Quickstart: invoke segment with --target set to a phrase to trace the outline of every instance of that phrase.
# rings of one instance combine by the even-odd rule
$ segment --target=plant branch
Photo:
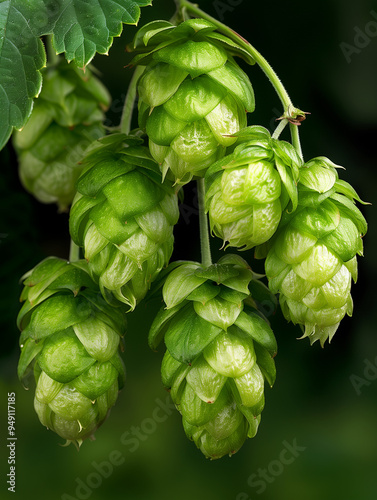
[[[195,15],[211,22],[221,31],[232,40],[249,53],[256,62],[261,68],[270,81],[278,95],[282,103],[285,112],[288,112],[288,108],[291,108],[291,112],[297,109],[293,107],[293,106],[290,98],[280,79],[267,61],[249,42],[240,35],[221,22],[209,15],[198,7],[198,6],[186,0],[178,0],[181,7]]]
[[[136,66],[132,77],[130,81],[123,109],[120,127],[121,132],[128,135],[131,129],[131,125],[135,102],[137,90],[136,91],[137,82],[139,78],[143,72],[145,68],[144,66]]]
[[[302,160],[303,160],[303,155],[301,147],[299,135],[298,126],[291,123],[290,124],[290,131],[292,140],[292,144],[296,150]]]
[[[272,135],[273,140],[274,139],[278,139],[280,135],[288,123],[288,120],[286,119],[282,119],[284,120],[281,120]]]
[[[211,265],[212,263],[209,235],[208,220],[207,214],[205,212],[205,186],[204,179],[202,178],[197,181],[198,196],[199,212],[200,234],[201,252],[202,264],[207,267]]]

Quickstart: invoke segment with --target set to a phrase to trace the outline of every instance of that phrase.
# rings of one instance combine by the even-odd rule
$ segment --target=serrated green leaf
[[[79,67],[85,67],[93,58],[96,52],[106,55],[113,42],[113,37],[121,35],[123,24],[137,25],[140,17],[140,7],[151,5],[151,0],[97,0],[93,1],[73,0],[61,0],[60,9],[52,30],[54,47],[58,53],[65,52],[67,61],[74,60]]]
[[[40,71],[46,64],[46,57],[43,45],[33,30],[33,23],[29,22],[30,18],[23,11],[28,7],[20,0],[6,0],[0,3],[0,113],[1,117],[0,134],[0,149],[6,144],[14,128],[21,129],[25,124],[32,110],[33,98],[37,96],[41,90],[42,78]],[[34,16],[39,12],[40,2],[36,2]]]

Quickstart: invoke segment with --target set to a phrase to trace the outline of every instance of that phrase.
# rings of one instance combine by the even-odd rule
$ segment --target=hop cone
[[[163,267],[167,265],[173,250],[173,227],[179,216],[177,197],[169,184],[161,182],[161,173],[146,148],[140,145],[142,140],[118,134],[114,134],[99,141],[84,160],[85,168],[77,183],[78,194],[75,198],[70,215],[70,230],[72,239],[83,248],[93,279],[98,281],[102,293],[109,301],[113,297],[127,304],[133,309],[138,301],[144,297],[153,281]]]
[[[189,181],[194,176],[202,176],[206,168],[224,154],[225,147],[234,143],[236,139],[230,136],[246,125],[246,111],[254,111],[254,96],[250,81],[247,76],[234,61],[233,55],[248,56],[228,38],[215,32],[216,27],[210,22],[200,19],[190,19],[176,27],[170,23],[163,21],[151,22],[138,31],[133,46],[144,49],[144,53],[135,57],[132,63],[147,66],[138,83],[139,105],[139,125],[148,133],[150,151],[160,165],[164,176],[170,170],[176,182],[183,184]]]
[[[171,272],[162,288],[166,308],[159,312],[152,325],[149,338],[151,347],[155,348],[163,337],[167,348],[162,364],[162,382],[170,390],[173,401],[182,415],[185,432],[207,458],[215,459],[236,453],[247,438],[256,434],[264,404],[264,378],[272,386],[276,375],[273,357],[276,353],[276,342],[273,334],[265,319],[259,315],[249,291],[248,285],[252,288],[253,294],[273,303],[267,288],[261,283],[253,279],[253,274],[244,260],[237,256],[227,255],[216,264],[206,268],[194,262],[184,264]]]
[[[119,390],[124,384],[125,373],[123,363],[118,352],[121,337],[125,332],[125,316],[117,309],[107,305],[87,272],[85,262],[68,263],[58,258],[47,258],[29,272],[25,280],[21,300],[25,302],[18,316],[18,325],[22,333],[20,337],[21,353],[18,368],[19,379],[24,380],[33,369],[36,381],[34,406],[41,423],[68,441],[80,445],[84,439],[91,437],[107,416],[111,407],[115,404]]]
[[[87,67],[85,72],[61,59],[57,66],[48,67],[44,73],[42,92],[35,101],[33,111],[29,120],[21,132],[15,132],[13,142],[18,155],[20,178],[25,188],[40,201],[46,203],[57,203],[61,211],[66,209],[71,203],[75,193],[75,183],[82,169],[78,164],[83,152],[92,141],[104,135],[104,129],[101,123],[104,118],[104,110],[108,107],[110,100],[108,92]]]
[[[300,324],[304,332],[303,337],[309,337],[311,344],[319,339],[322,347],[327,339],[331,340],[345,314],[352,315],[353,305],[350,292],[352,278],[355,282],[357,278],[357,264],[356,255],[362,255],[363,245],[361,237],[367,230],[365,219],[354,203],[354,199],[361,201],[352,187],[347,183],[339,179],[334,164],[324,157],[317,157],[306,163],[300,173],[299,194],[298,206],[295,212],[285,215],[271,245],[266,261],[266,273],[269,280],[269,287],[273,293],[280,292],[280,305],[287,320]]]
[[[272,237],[276,230],[281,218],[282,211],[290,198],[294,209],[297,204],[297,191],[296,184],[298,177],[299,168],[302,162],[291,144],[273,139],[265,128],[257,126],[251,126],[238,133],[238,142],[233,152],[217,162],[206,171],[206,207],[209,217],[212,233],[221,238],[231,246],[241,248],[245,250],[264,243]]]

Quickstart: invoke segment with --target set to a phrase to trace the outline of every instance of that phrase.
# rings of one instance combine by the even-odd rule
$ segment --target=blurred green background
[[[376,221],[377,65],[377,3],[372,1],[339,0],[310,2],[252,2],[245,0],[201,0],[200,6],[248,39],[267,59],[283,81],[295,105],[311,113],[299,129],[305,158],[322,155],[347,168],[339,173],[342,178],[352,183],[362,198],[375,204],[361,208],[371,226],[365,240],[365,257],[359,260],[360,277],[353,289],[355,316],[344,320],[330,345],[310,347],[306,340],[297,341],[300,331],[290,325],[277,313],[271,320],[280,347],[276,360],[278,375],[273,390],[268,390],[259,433],[233,457],[210,462],[185,437],[178,414],[166,405],[167,394],[162,387],[159,374],[162,351],[153,354],[147,346],[147,331],[159,306],[156,301],[141,305],[130,315],[125,356],[129,380],[108,420],[97,433],[95,442],[85,442],[78,453],[74,447],[61,448],[62,440],[41,426],[33,409],[33,390],[25,391],[17,380],[18,336],[15,320],[19,308],[20,276],[49,254],[67,258],[69,243],[66,214],[57,214],[55,206],[41,206],[19,186],[16,157],[10,145],[1,152],[0,197],[0,307],[1,335],[0,428],[0,491],[1,498],[31,499],[154,500],[166,499],[283,500],[298,498],[305,500],[375,500],[377,495],[377,346],[375,290],[376,274]],[[131,71],[125,67],[132,57],[124,50],[136,31],[136,27],[125,27],[123,35],[116,39],[108,57],[97,55],[94,61],[113,97],[113,104],[108,114],[108,124],[118,125]],[[281,112],[279,101],[259,68],[244,66],[254,84],[257,110],[249,118],[249,124],[261,124],[272,131]],[[198,226],[193,189],[189,187],[176,234],[175,259],[199,259]],[[9,391],[16,392],[17,442],[16,494],[7,492],[6,405]],[[158,18],[170,18],[174,11],[174,1],[154,0],[154,6],[142,9],[140,25]],[[253,252],[243,254],[256,270],[261,270],[261,262],[253,262]],[[214,259],[221,255],[218,241],[212,240]],[[282,457],[293,457],[289,464],[281,462]],[[282,451],[295,446],[294,454]]]

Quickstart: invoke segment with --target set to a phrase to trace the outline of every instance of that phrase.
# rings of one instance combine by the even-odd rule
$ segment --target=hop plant
[[[185,184],[194,176],[202,176],[206,169],[224,154],[226,146],[233,144],[236,139],[232,136],[240,129],[246,126],[246,112],[254,111],[254,96],[251,84],[247,76],[234,61],[233,55],[239,55],[251,59],[246,53],[227,37],[215,32],[216,26],[202,19],[191,19],[176,26],[164,21],[150,23],[139,30],[134,41],[134,47],[144,49],[144,53],[137,55],[131,63],[147,66],[138,83],[139,105],[139,126],[147,132],[151,154],[161,166],[163,177],[170,170],[177,184]]]
[[[133,311],[142,300],[162,290],[164,306],[153,319],[148,341],[153,350],[164,340],[165,350],[161,368],[162,381],[181,416],[185,433],[208,459],[235,454],[247,439],[256,436],[265,402],[265,383],[272,387],[275,381],[276,341],[268,320],[277,305],[278,295],[285,319],[299,325],[310,342],[330,342],[345,314],[352,314],[351,282],[357,280],[357,256],[363,254],[362,236],[368,231],[366,222],[355,202],[362,202],[351,185],[338,178],[337,166],[322,156],[304,163],[298,127],[308,114],[295,106],[278,76],[260,52],[234,30],[210,16],[189,0],[179,0],[172,21],[152,21],[136,32],[131,48],[130,66],[136,67],[126,93],[119,126],[105,127],[104,114],[110,103],[109,94],[88,65],[97,52],[106,53],[124,24],[138,24],[140,8],[152,2],[148,0],[114,2],[81,2],[77,12],[60,2],[43,14],[43,2],[0,2],[1,49],[0,54],[0,105],[4,119],[0,121],[0,148],[5,145],[13,131],[21,181],[29,192],[44,203],[57,203],[60,211],[69,210],[70,262],[51,256],[25,275],[18,320],[21,350],[17,373],[25,386],[32,375],[36,383],[34,406],[41,423],[77,446],[94,434],[109,413],[125,380],[125,369],[119,352],[126,327],[126,312]],[[179,218],[178,195],[191,180],[197,181],[197,202],[201,261],[170,261],[174,244],[173,229]],[[262,126],[247,126],[248,113],[254,112],[254,91],[247,75],[236,62],[238,56],[248,65],[256,63],[272,85],[282,105],[279,123],[272,135]],[[266,276],[256,275],[241,257],[229,253],[212,265],[209,226],[213,235],[237,250],[254,249],[254,258],[265,258]],[[279,139],[287,126],[292,144]],[[138,128],[130,129],[137,110]],[[31,19],[49,19],[38,27]],[[23,28],[29,36],[19,36],[16,27]]]
[[[104,297],[111,301],[113,297],[133,308],[146,294],[151,284],[163,267],[168,264],[173,248],[173,228],[179,217],[177,196],[169,183],[161,183],[161,174],[156,164],[145,147],[141,146],[142,140],[135,137],[128,137],[122,134],[113,134],[95,144],[84,160],[85,168],[77,183],[77,193],[70,214],[70,234],[75,243],[83,248],[93,279],[97,281]]]
[[[280,293],[280,304],[286,319],[302,326],[304,333],[303,337],[308,337],[311,343],[319,339],[322,347],[327,339],[331,340],[345,314],[352,315],[353,304],[350,292],[352,279],[357,280],[357,255],[363,255],[363,243],[361,237],[367,232],[367,224],[362,214],[354,204],[354,200],[361,201],[354,189],[346,182],[339,179],[335,166],[328,158],[318,157],[307,162],[300,173],[298,209],[292,213],[286,213],[274,238],[266,260],[266,274],[269,280],[269,287],[273,293]]]
[[[125,376],[124,366],[118,351],[121,337],[125,334],[126,321],[125,316],[119,308],[111,307],[104,301],[97,287],[90,277],[85,262],[81,261],[71,263],[52,257],[41,262],[23,278],[24,288],[20,299],[25,302],[18,315],[18,325],[21,331],[20,341],[21,353],[18,368],[19,379],[26,381],[29,374],[34,373],[36,384],[34,403],[35,410],[42,424],[70,442],[80,445],[84,439],[93,437],[94,432],[103,422],[116,401],[119,389],[123,388]]]
[[[182,415],[185,432],[207,458],[216,459],[227,454],[231,455],[237,452],[247,437],[255,437],[264,405],[264,380],[273,385],[276,373],[273,358],[277,348],[274,336],[266,320],[258,311],[253,297],[267,298],[273,303],[266,287],[260,282],[253,279],[253,274],[246,262],[236,255],[225,255],[217,264],[206,267],[194,262],[184,263],[170,273],[163,287],[163,295],[166,307],[158,313],[150,329],[149,342],[154,350],[163,338],[167,349],[162,362],[162,382],[169,390],[174,403]],[[253,291],[250,296],[249,285]]]
[[[291,199],[293,211],[297,205],[297,183],[299,171],[302,161],[291,144],[284,141],[272,139],[267,129],[259,126],[252,126],[244,129],[236,134],[238,141],[234,151],[211,166],[206,173],[206,211],[208,212],[212,233],[222,239],[228,245],[246,250],[266,242],[273,236],[281,219],[282,211]]]
[[[79,162],[86,147],[93,141],[104,135],[105,131],[102,124],[104,113],[110,102],[110,97],[106,89],[88,67],[83,71],[61,59],[59,63],[48,67],[43,74],[43,88],[35,103],[32,115],[22,131],[15,132],[13,142],[18,155],[20,178],[25,188],[43,203],[57,203],[60,210],[65,211],[71,203],[75,193],[75,183],[81,171]]]

